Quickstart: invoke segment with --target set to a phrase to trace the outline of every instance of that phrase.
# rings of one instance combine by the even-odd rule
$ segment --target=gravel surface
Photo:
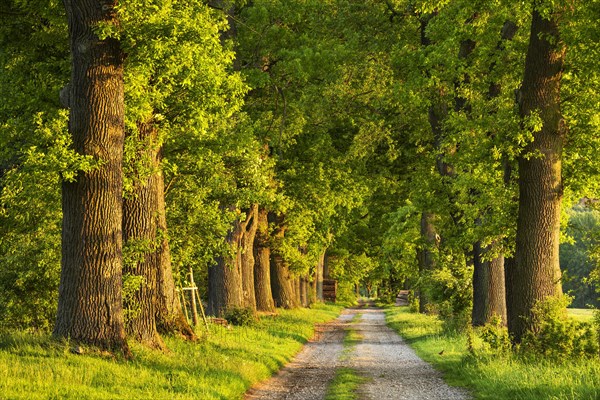
[[[353,324],[353,328],[362,337],[362,341],[356,345],[355,349],[349,361],[349,366],[357,370],[360,374],[370,379],[360,388],[361,399],[423,399],[432,400],[469,399],[468,394],[464,390],[448,386],[442,379],[440,373],[418,357],[410,347],[393,330],[386,326],[384,311],[379,309],[367,309],[359,311],[362,315],[360,320]]]
[[[354,314],[345,310],[337,319],[330,323],[316,326],[315,338],[306,344],[294,360],[273,377],[253,388],[246,394],[245,399],[251,399],[304,400],[319,400],[324,399],[329,382],[334,378],[336,368],[342,366],[338,360],[343,348],[343,341],[345,334],[345,329]]]
[[[359,398],[364,400],[405,399],[449,400],[470,398],[466,391],[448,386],[441,378],[440,374],[416,355],[395,332],[386,326],[383,310],[372,308],[346,309],[339,318],[333,322],[317,327],[315,338],[306,345],[293,361],[272,378],[253,388],[246,394],[245,399],[310,400],[324,400],[329,383],[334,378],[336,367],[350,367],[357,370],[359,374],[368,378],[359,390]],[[352,352],[340,361],[340,356],[343,350],[343,341],[346,329],[351,326],[362,338],[361,342],[356,344]],[[361,314],[359,321],[350,322],[356,313]]]

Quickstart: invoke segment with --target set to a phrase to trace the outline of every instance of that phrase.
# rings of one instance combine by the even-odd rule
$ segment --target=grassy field
[[[534,357],[528,360],[514,355],[472,357],[467,350],[467,336],[447,336],[442,333],[441,322],[434,317],[410,313],[407,307],[392,307],[387,310],[387,319],[390,326],[402,335],[421,357],[443,372],[447,383],[468,388],[476,399],[515,400],[567,399],[580,400],[589,400],[600,399],[600,360],[566,360],[559,362],[553,362]]]
[[[211,333],[195,343],[189,343],[176,338],[167,338],[166,343],[171,351],[167,353],[149,350],[133,344],[134,359],[130,361],[115,358],[109,355],[77,355],[70,352],[71,346],[67,343],[58,343],[46,336],[34,336],[22,334],[3,335],[0,340],[0,399],[174,399],[238,399],[255,382],[266,379],[294,356],[314,331],[314,324],[331,320],[339,314],[341,306],[319,305],[312,309],[280,310],[277,317],[264,317],[255,326],[226,328],[218,326],[211,326]]]
[[[585,322],[593,320],[595,310],[591,309],[568,308],[567,311],[568,315],[572,318],[579,321]]]

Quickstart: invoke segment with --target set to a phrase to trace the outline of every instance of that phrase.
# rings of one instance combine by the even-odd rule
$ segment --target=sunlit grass
[[[357,322],[363,317],[360,313],[356,313],[350,321],[350,326],[345,329],[346,333],[344,337],[343,344],[345,348],[345,353],[348,353],[352,351],[354,346],[359,343],[363,340],[363,336],[351,325]]]
[[[226,328],[218,326],[211,326],[211,333],[195,343],[189,343],[177,338],[165,338],[170,351],[166,353],[150,350],[132,343],[135,358],[131,361],[116,359],[110,355],[88,354],[81,355],[71,354],[69,343],[58,343],[45,336],[34,336],[22,334],[5,335],[0,342],[0,399],[238,399],[255,382],[266,379],[291,359],[314,333],[314,324],[328,321],[339,315],[340,307],[320,305],[313,309],[280,310],[278,317],[264,317],[255,326]]]
[[[590,309],[568,308],[567,310],[567,314],[572,318],[578,321],[583,322],[588,322],[593,320],[594,318],[594,312],[597,310]]]
[[[477,399],[511,400],[570,399],[600,399],[600,360],[572,360],[552,361],[532,356],[527,359],[512,354],[475,357],[470,355],[467,349],[467,340],[466,335],[447,336],[443,334],[440,321],[434,317],[410,313],[406,307],[388,309],[386,314],[389,325],[403,336],[421,357],[443,372],[446,380],[451,384],[468,387]]]
[[[365,382],[367,379],[359,375],[355,369],[343,367],[337,369],[335,376],[328,388],[325,398],[327,400],[352,400],[360,398],[357,391],[361,384]]]

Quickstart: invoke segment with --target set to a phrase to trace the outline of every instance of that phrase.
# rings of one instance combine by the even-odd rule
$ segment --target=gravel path
[[[448,386],[442,379],[440,373],[418,357],[410,347],[393,330],[386,326],[384,311],[379,309],[367,309],[360,311],[362,315],[360,320],[353,324],[353,328],[362,337],[362,341],[357,344],[348,365],[357,370],[360,374],[369,378],[360,389],[362,399],[420,399],[435,400],[466,399],[470,398],[464,390]]]
[[[341,316],[334,322],[317,327],[315,339],[307,343],[295,359],[271,379],[251,389],[245,396],[246,400],[258,399],[265,400],[324,400],[329,383],[333,378],[337,367],[350,367],[369,379],[359,388],[359,398],[363,400],[408,399],[441,400],[470,399],[464,390],[448,386],[441,378],[440,374],[416,355],[395,332],[386,326],[384,310],[372,308],[345,309]],[[351,326],[362,337],[362,341],[356,344],[353,351],[341,361],[340,356],[343,350],[343,341],[346,329]],[[357,312],[362,317],[354,322],[350,322]]]
[[[324,399],[329,382],[334,378],[336,368],[342,366],[338,360],[343,348],[343,341],[345,334],[345,330],[354,314],[346,310],[332,323],[317,326],[314,339],[308,342],[294,360],[269,380],[253,388],[246,394],[245,399],[284,400],[319,400]]]

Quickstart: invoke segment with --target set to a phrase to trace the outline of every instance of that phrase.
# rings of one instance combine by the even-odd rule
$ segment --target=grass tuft
[[[354,400],[359,398],[357,391],[360,385],[366,381],[366,378],[359,375],[355,369],[343,367],[337,369],[335,376],[327,390],[325,400]]]

